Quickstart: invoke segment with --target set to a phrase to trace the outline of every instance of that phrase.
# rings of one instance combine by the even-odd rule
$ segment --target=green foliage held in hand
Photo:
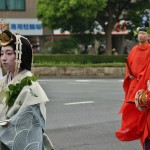
[[[7,97],[6,98],[6,105],[10,107],[11,106],[13,105],[16,99],[20,93],[23,88],[24,87],[30,85],[28,86],[32,85],[32,80],[33,82],[37,81],[37,77],[33,76],[28,76],[24,78],[23,78],[20,82],[14,85],[15,84],[10,84],[8,87],[9,90],[6,92]]]

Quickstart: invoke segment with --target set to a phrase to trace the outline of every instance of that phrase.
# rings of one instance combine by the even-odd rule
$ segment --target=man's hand
[[[130,75],[129,78],[131,80],[135,79],[134,78],[134,76]]]

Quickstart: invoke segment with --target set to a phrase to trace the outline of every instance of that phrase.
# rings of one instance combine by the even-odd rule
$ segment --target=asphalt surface
[[[122,85],[123,79],[40,79],[39,82],[45,91],[48,96],[50,100],[47,104],[47,121],[46,132],[50,138],[56,150],[140,150],[142,149],[139,141],[125,142],[121,142],[116,139],[115,135],[115,131],[119,128],[120,124],[121,116],[118,115],[119,108],[121,107],[123,100],[124,93],[123,92]]]

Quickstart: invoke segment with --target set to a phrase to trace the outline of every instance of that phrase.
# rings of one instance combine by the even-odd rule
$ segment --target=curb
[[[125,67],[33,67],[32,70],[33,73],[41,78],[47,77],[48,78],[124,78],[125,74]]]

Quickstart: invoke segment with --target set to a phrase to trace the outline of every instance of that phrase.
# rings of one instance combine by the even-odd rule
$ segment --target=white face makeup
[[[0,54],[1,62],[1,63],[5,71],[9,71],[13,76],[15,69],[15,53],[12,47],[11,46],[7,46],[3,47],[2,45],[1,52],[1,56]]]

